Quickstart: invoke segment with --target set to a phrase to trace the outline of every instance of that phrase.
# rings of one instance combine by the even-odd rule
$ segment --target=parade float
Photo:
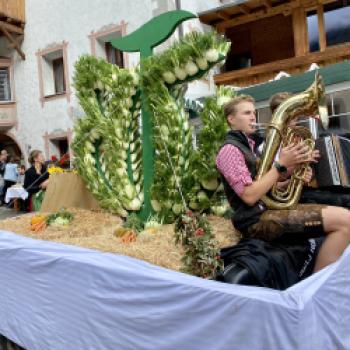
[[[24,215],[1,223],[0,279],[4,282],[0,291],[0,333],[27,349],[249,349],[300,349],[321,348],[325,343],[330,348],[348,348],[350,340],[346,328],[350,305],[335,300],[345,300],[349,290],[349,250],[338,262],[283,292],[264,288],[229,285],[210,280],[219,264],[217,254],[220,247],[237,242],[239,236],[229,221],[212,214],[222,214],[227,210],[220,181],[214,165],[215,154],[227,131],[221,107],[234,95],[230,88],[221,87],[215,96],[207,99],[201,114],[203,127],[200,133],[198,150],[193,147],[189,118],[184,108],[184,84],[203,77],[214,65],[223,61],[230,45],[216,33],[190,33],[162,53],[151,56],[152,49],[167,38],[181,21],[195,17],[188,12],[176,11],[159,16],[128,36],[111,43],[125,51],[139,51],[142,57],[140,67],[132,70],[124,70],[92,57],[84,56],[76,63],[75,86],[80,103],[86,114],[76,125],[73,146],[77,174],[53,174],[40,212]],[[63,202],[57,199],[65,186],[73,194],[79,190],[89,200],[61,208]],[[43,210],[52,203],[48,213]],[[189,274],[178,273],[183,270]]]

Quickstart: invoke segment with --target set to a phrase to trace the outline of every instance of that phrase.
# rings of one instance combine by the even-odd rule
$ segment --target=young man
[[[245,236],[270,241],[286,236],[304,235],[306,238],[326,236],[317,258],[314,270],[317,271],[338,259],[350,242],[350,212],[344,208],[319,205],[305,205],[294,210],[268,210],[261,199],[279,180],[287,168],[293,167],[310,159],[307,148],[301,144],[291,146],[281,149],[279,159],[265,175],[258,180],[254,180],[257,172],[256,165],[256,156],[254,152],[254,142],[251,137],[255,130],[256,115],[253,97],[245,95],[240,95],[229,102],[225,107],[225,115],[231,130],[228,134],[225,142],[218,154],[216,161],[217,167],[222,176],[226,194],[234,211],[233,220],[234,225]],[[310,172],[305,180],[305,182],[312,180]]]

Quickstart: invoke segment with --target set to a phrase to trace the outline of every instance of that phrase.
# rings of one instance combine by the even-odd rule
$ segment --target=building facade
[[[163,50],[176,39],[193,30],[203,31],[216,29],[233,42],[225,67],[212,71],[210,76],[189,84],[187,96],[190,100],[214,93],[215,84],[231,85],[253,95],[257,101],[259,122],[267,122],[271,116],[268,109],[268,99],[274,93],[280,91],[301,92],[312,80],[312,73],[305,73],[312,67],[320,67],[325,78],[330,114],[335,116],[332,121],[334,127],[349,128],[350,98],[350,27],[348,17],[350,7],[348,1],[330,0],[319,1],[309,0],[253,0],[249,1],[207,0],[77,0],[73,2],[69,0],[9,0],[0,2],[0,149],[6,148],[10,153],[20,156],[25,164],[31,149],[41,149],[48,160],[53,156],[59,157],[68,152],[73,136],[74,121],[84,115],[76,98],[73,84],[74,64],[81,55],[88,54],[103,58],[114,64],[128,68],[135,67],[139,62],[139,55],[135,53],[121,53],[109,44],[110,40],[130,33],[154,17],[169,10],[182,9],[198,14],[200,19],[185,21],[165,43],[161,44],[155,51]]]
[[[130,33],[154,17],[164,12],[181,8],[196,13],[220,6],[220,1],[213,0],[204,2],[193,0],[179,1],[169,0],[78,0],[74,1],[64,0],[41,1],[35,0],[12,0],[3,3],[0,13],[4,14],[0,19],[0,23],[15,23],[17,28],[12,28],[11,39],[1,31],[0,47],[0,148],[6,148],[10,153],[22,157],[22,163],[26,161],[31,150],[38,149],[43,151],[48,160],[53,156],[59,157],[69,151],[69,146],[73,136],[73,126],[76,119],[82,117],[84,113],[77,102],[73,85],[74,64],[81,55],[88,54],[103,58],[114,64],[128,68],[136,66],[140,56],[136,53],[121,53],[109,44],[110,40]],[[161,50],[185,33],[194,29],[205,30],[206,25],[202,25],[198,20],[190,20],[182,24],[168,40],[156,50]],[[194,98],[210,93],[214,86],[209,79],[191,84],[188,94]],[[16,48],[12,42],[17,42]]]

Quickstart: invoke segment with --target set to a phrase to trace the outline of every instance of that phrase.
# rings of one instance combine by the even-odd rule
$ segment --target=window
[[[106,27],[96,32],[92,32],[89,36],[90,41],[91,45],[91,54],[97,57],[106,59],[109,63],[114,64],[118,66],[123,68],[128,67],[128,54],[123,52],[112,46],[111,41],[126,35],[126,22],[122,21],[120,25],[113,25]]]
[[[9,68],[5,67],[1,68],[0,69],[0,102],[12,101],[11,100],[11,92],[10,81]]]
[[[45,102],[53,99],[65,97],[69,103],[71,93],[69,81],[69,76],[67,60],[67,43],[63,42],[62,44],[49,47],[48,49],[40,50],[36,53],[38,66],[39,80],[40,100],[43,107]]]
[[[43,76],[44,92],[44,96],[52,96],[65,93],[66,89],[65,83],[63,53],[62,49],[57,51],[51,52],[43,56]]]
[[[341,90],[343,91],[338,91],[331,94],[328,96],[330,103],[329,102],[330,128],[340,128],[349,132],[350,130],[350,90]]]
[[[309,46],[310,52],[320,51],[319,42],[318,21],[318,19],[316,11],[310,11],[307,15],[308,36],[309,40]]]
[[[52,156],[56,156],[58,160],[58,165],[65,168],[69,168],[70,164],[69,144],[68,139],[67,137],[58,137],[60,138],[56,138],[50,139],[49,151]]]
[[[112,46],[111,42],[106,42],[105,44],[106,58],[109,63],[114,64],[122,68],[123,66],[124,68],[123,52]]]
[[[312,11],[308,12],[307,17],[308,31],[310,51],[313,52],[320,50],[319,38],[325,37],[326,42],[326,46],[330,46],[348,42],[350,42],[350,23],[348,19],[350,16],[350,2],[345,0],[341,1],[337,1],[324,5],[323,12],[319,15],[324,17],[324,30],[325,31],[319,32],[319,28],[323,28],[323,27],[319,22],[319,18],[316,11]]]
[[[349,20],[350,16],[350,6],[348,5],[345,7],[335,8],[334,10],[334,5],[343,6],[340,4],[336,4],[340,2],[338,1],[334,4],[325,5],[324,10],[325,26],[327,46],[330,46],[346,42],[350,42],[350,24]],[[340,3],[344,3],[341,0]]]
[[[64,72],[64,67],[63,56],[59,58],[52,61],[53,71],[54,76],[55,94],[65,93],[66,89],[65,79]]]

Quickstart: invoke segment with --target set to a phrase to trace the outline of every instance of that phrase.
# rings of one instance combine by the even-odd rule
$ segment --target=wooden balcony
[[[20,25],[24,23],[25,23],[25,0],[0,0],[0,19],[3,21],[14,24],[15,25]]]
[[[25,55],[21,49],[21,45],[23,38],[24,33],[25,15],[25,0],[0,0],[0,37],[5,36],[9,44],[8,48],[17,50],[18,54],[22,57],[23,61],[25,59]]]
[[[322,52],[318,52],[310,53],[305,55],[254,66],[247,68],[232,71],[216,75],[214,78],[216,84],[221,85],[232,85],[241,87],[245,87],[266,82],[274,78],[279,72],[283,71],[291,75],[306,72],[312,63],[315,63],[321,67],[343,61],[350,58],[350,43],[345,44],[328,47]]]

